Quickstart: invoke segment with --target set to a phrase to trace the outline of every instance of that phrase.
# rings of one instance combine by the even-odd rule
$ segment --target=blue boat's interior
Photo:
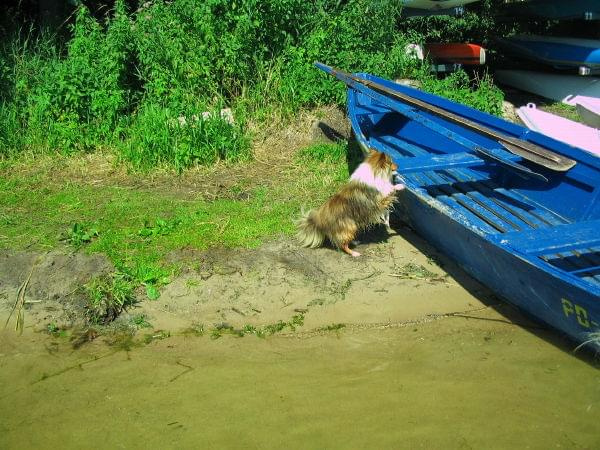
[[[418,114],[429,120],[419,123],[402,112],[406,105],[399,107],[391,100],[383,104],[360,92],[349,89],[348,112],[358,139],[371,148],[389,153],[399,166],[399,171],[409,188],[418,195],[434,198],[451,209],[470,226],[474,226],[497,243],[508,246],[529,258],[534,258],[578,279],[600,287],[600,158],[558,142],[501,119],[427,93],[396,84],[370,75],[362,75],[387,86],[514,137],[525,139],[575,160],[577,164],[566,172],[556,172],[529,161],[518,159],[518,164],[546,177],[547,181],[540,180],[510,166],[479,158],[471,149],[453,139],[448,130],[458,133],[477,145],[489,150],[502,149],[497,141],[420,110]]]

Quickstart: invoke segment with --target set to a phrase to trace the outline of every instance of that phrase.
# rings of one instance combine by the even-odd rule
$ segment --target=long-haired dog
[[[314,248],[321,246],[326,238],[335,246],[353,257],[361,256],[358,252],[351,250],[349,246],[358,232],[385,219],[394,200],[396,191],[404,189],[404,184],[393,185],[392,176],[397,167],[387,154],[372,150],[363,163],[358,166],[347,183],[322,206],[304,215],[298,222],[298,238],[302,246]]]

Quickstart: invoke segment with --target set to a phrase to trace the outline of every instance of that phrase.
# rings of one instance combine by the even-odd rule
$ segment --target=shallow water
[[[600,376],[593,359],[576,357],[542,332],[536,334],[504,321],[502,317],[490,311],[483,320],[450,317],[422,324],[387,328],[349,329],[321,334],[298,334],[265,338],[225,336],[221,338],[175,336],[127,351],[117,351],[99,342],[72,351],[68,342],[38,334],[15,335],[6,331],[0,337],[0,448],[166,448],[570,448],[599,448]]]

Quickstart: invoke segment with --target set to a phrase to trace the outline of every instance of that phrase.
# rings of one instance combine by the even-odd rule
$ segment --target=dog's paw
[[[404,190],[406,186],[403,184],[398,184],[394,185],[394,191],[399,191]]]

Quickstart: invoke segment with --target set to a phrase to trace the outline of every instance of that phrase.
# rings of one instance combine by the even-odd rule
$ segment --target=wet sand
[[[337,332],[296,334],[266,338],[225,336],[220,339],[174,336],[127,352],[117,351],[97,342],[74,352],[67,342],[28,333],[21,337],[4,332],[0,346],[0,447],[7,448],[257,448],[599,448],[600,438],[597,420],[600,409],[600,373],[589,361],[576,358],[543,332],[536,334],[506,322],[504,317],[490,309],[478,319],[448,317],[422,324],[363,329],[348,327]]]

